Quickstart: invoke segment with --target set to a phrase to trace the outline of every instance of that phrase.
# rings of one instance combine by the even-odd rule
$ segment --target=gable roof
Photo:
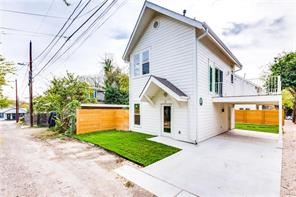
[[[12,108],[14,107],[10,108],[6,108],[0,109],[0,113],[16,113],[16,108]],[[26,113],[27,111],[25,109],[21,108],[19,108],[19,113]]]
[[[219,38],[205,22],[201,22],[197,20],[187,17],[175,12],[155,4],[148,1],[145,1],[135,26],[131,35],[128,43],[123,55],[123,60],[125,61],[129,61],[129,57],[132,50],[133,49],[140,38],[145,29],[145,28],[153,17],[155,13],[159,13],[167,16],[193,27],[204,31],[205,35],[209,37],[220,49],[240,68],[242,68],[242,64],[239,61],[228,48]]]
[[[162,78],[152,75],[151,74],[143,89],[139,96],[140,100],[142,100],[145,96],[146,92],[148,92],[151,85],[151,84],[155,84],[159,88],[166,92],[178,101],[187,101],[188,97],[186,94],[177,87],[171,83],[171,82],[164,78]]]

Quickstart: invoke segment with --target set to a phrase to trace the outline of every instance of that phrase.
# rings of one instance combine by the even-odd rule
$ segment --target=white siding
[[[192,141],[196,139],[196,90],[195,76],[196,60],[195,29],[173,19],[163,16],[156,16],[149,25],[131,54],[130,85],[130,129],[143,132],[148,132],[156,134],[160,134],[161,124],[161,103],[173,103],[173,132],[173,137],[183,140]],[[134,126],[133,109],[133,105],[139,98],[139,96],[144,86],[148,79],[148,76],[133,77],[133,67],[132,65],[133,55],[145,49],[150,49],[150,74],[167,79],[190,97],[188,104],[178,106],[172,99],[165,100],[160,93],[152,99],[155,103],[153,106],[148,103],[141,103],[141,126],[139,127]],[[156,20],[159,21],[159,28],[156,29],[152,27],[152,23]]]
[[[227,64],[207,47],[199,41],[197,41],[197,54],[198,66],[197,70],[198,76],[198,81],[197,85],[198,87],[197,91],[198,99],[201,98],[203,99],[203,106],[198,105],[197,123],[198,131],[198,141],[201,141],[218,134],[227,131],[229,128],[229,123],[228,119],[229,117],[228,110],[229,106],[222,104],[214,104],[212,101],[212,97],[217,95],[209,91],[209,71],[208,60],[214,62],[216,67],[223,71],[223,80],[224,84],[223,86],[223,90],[225,94],[232,94],[233,88],[233,84],[231,84],[231,67]],[[224,109],[224,112],[221,110]],[[214,93],[214,87],[213,90]]]

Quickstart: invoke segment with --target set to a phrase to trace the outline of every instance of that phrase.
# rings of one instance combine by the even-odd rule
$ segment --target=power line
[[[65,17],[57,16],[50,15],[40,14],[28,12],[18,11],[14,10],[0,9],[0,11],[4,12],[13,13],[28,15],[43,17],[53,18],[58,19],[66,19]]]
[[[32,34],[36,34],[50,36],[55,36],[57,35],[45,33],[41,33],[30,31],[23,30],[14,28],[6,27],[1,26],[0,29],[4,29],[6,30],[18,32],[22,32]],[[62,36],[63,38],[67,38],[67,36]],[[5,31],[4,34],[6,34]],[[3,35],[3,32],[2,33]]]
[[[63,44],[56,52],[47,62],[37,73],[38,74],[35,74],[34,78],[48,66],[49,64],[56,56],[62,49],[69,40],[84,26],[98,11],[106,4],[108,0],[105,0],[97,10],[90,16],[75,30],[67,39]]]
[[[105,15],[117,1],[118,0],[114,0],[104,11],[101,15],[99,15],[93,23],[77,38],[75,40],[72,45],[71,45],[59,56],[55,59],[53,63],[54,63],[59,59],[66,53],[75,45],[79,42],[84,35],[93,27],[96,25],[98,19],[99,19]],[[113,16],[113,14],[115,14],[119,8],[120,8],[125,4],[127,0],[124,0],[119,6],[97,27],[88,35],[87,36],[71,54],[68,58],[75,53],[77,49],[81,47],[90,36],[95,32],[103,25],[104,25],[107,20]]]
[[[46,18],[48,17],[44,16],[41,20],[39,24],[36,29],[36,32],[40,32],[39,31],[45,19]],[[52,0],[49,7],[48,8],[45,15],[47,15],[51,9],[55,1],[56,0]]]
[[[82,1],[83,0],[80,0],[78,4],[72,12],[66,21],[60,29],[56,35],[51,41],[45,48],[34,60],[38,59],[43,53],[44,55],[44,53],[51,45],[55,40],[66,25],[70,19],[74,14],[80,5]],[[63,36],[65,32],[65,30],[62,35],[60,36]]]

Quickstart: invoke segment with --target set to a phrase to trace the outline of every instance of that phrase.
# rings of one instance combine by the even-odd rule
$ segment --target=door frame
[[[160,120],[161,128],[161,135],[164,136],[170,136],[170,137],[172,136],[173,128],[172,124],[173,116],[173,104],[171,103],[164,103],[160,105],[161,109],[160,112],[161,110],[161,122]],[[171,122],[170,124],[171,128],[171,132],[170,133],[164,132],[164,107],[167,106],[171,107]]]

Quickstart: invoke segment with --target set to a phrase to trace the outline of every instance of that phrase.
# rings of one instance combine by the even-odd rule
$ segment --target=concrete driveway
[[[179,142],[167,138],[159,137],[153,138],[152,140],[176,146],[182,148],[183,150],[167,158],[142,169],[143,173],[173,186],[179,189],[176,196],[183,192],[190,195],[209,196],[280,196],[281,165],[282,149],[278,148],[277,135],[261,133],[249,131],[234,131],[220,135],[201,143],[197,146]],[[145,188],[145,183],[141,182],[141,176],[133,180],[135,182],[139,181],[141,186]],[[158,191],[162,188],[157,187]],[[165,194],[164,190],[161,194]]]

